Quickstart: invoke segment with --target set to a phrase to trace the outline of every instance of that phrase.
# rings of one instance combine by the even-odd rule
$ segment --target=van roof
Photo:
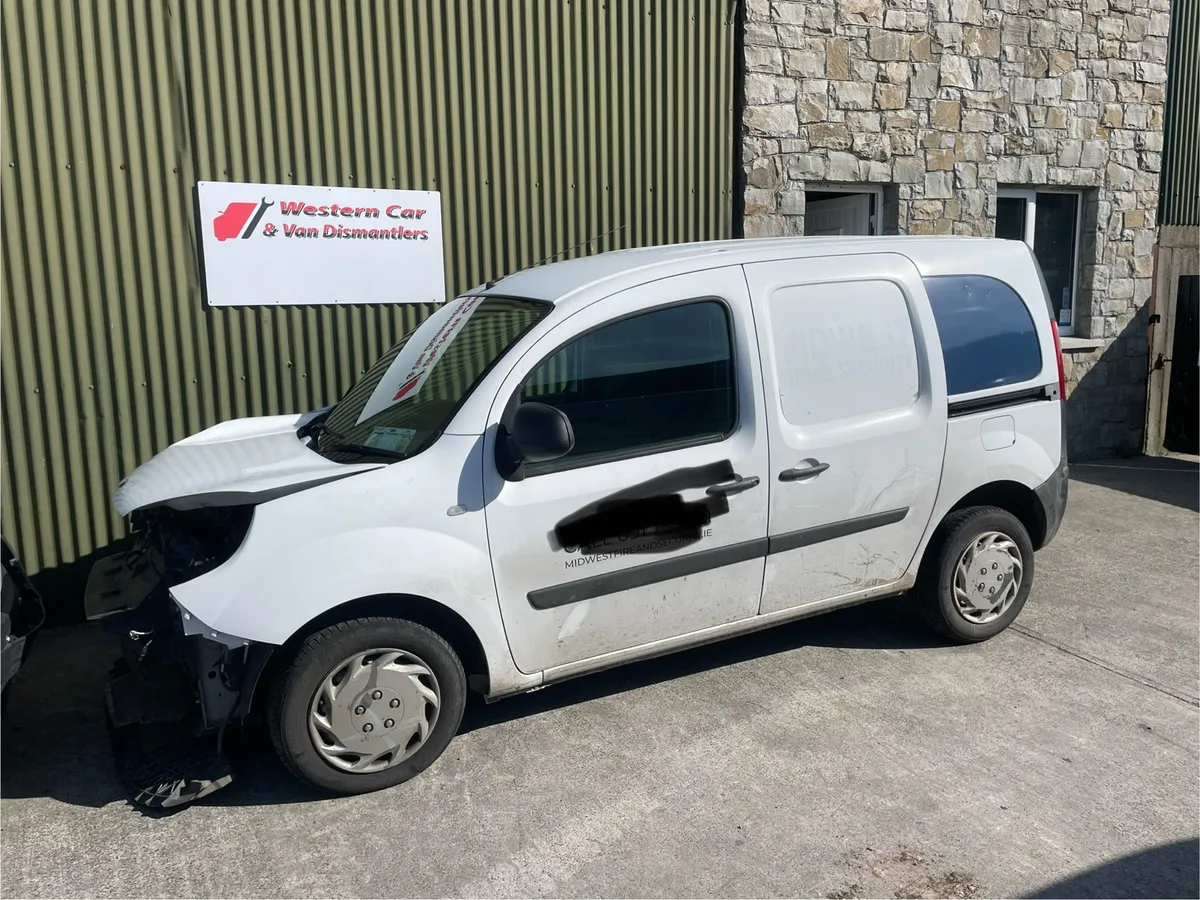
[[[896,252],[930,261],[950,255],[960,261],[966,245],[970,245],[974,262],[984,263],[989,255],[1011,259],[1015,243],[1022,252],[1025,246],[1011,240],[960,236],[904,236],[786,237],[725,240],[676,244],[614,251],[527,268],[467,292],[474,295],[514,296],[558,303],[584,290],[621,277],[627,283],[632,272],[642,272],[643,281],[726,265],[737,265],[783,258],[800,258],[868,252]]]

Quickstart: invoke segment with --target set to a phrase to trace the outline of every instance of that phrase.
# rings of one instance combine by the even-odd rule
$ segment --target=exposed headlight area
[[[164,583],[168,588],[206,574],[228,561],[242,544],[253,520],[254,507],[248,505],[180,510],[161,507],[132,513],[131,522],[140,548],[151,551]]]

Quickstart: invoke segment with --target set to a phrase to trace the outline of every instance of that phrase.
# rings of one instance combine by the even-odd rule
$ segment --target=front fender
[[[515,682],[529,680],[516,671],[503,629],[489,557],[470,543],[446,534],[400,526],[382,526],[329,533],[298,543],[268,547],[256,546],[253,534],[228,563],[209,573],[171,589],[177,602],[208,627],[223,634],[274,645],[283,644],[309,622],[330,609],[355,599],[384,594],[414,594],[440,603],[459,614],[475,632],[487,658],[494,690],[511,688]]]

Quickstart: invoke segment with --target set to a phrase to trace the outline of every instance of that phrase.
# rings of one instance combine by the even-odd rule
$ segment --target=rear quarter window
[[[1033,319],[1024,301],[1011,287],[995,278],[978,275],[929,276],[923,281],[931,303],[942,348],[949,395],[963,394],[1025,382],[1038,376],[1042,369],[1041,349]]]

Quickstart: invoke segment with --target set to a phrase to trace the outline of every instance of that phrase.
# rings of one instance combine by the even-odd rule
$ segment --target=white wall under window
[[[997,195],[996,237],[1022,240],[1030,246],[1043,271],[1057,318],[1061,335],[1073,335],[1078,316],[1077,305],[1082,225],[1082,194],[1077,191],[1034,188],[999,188]]]

